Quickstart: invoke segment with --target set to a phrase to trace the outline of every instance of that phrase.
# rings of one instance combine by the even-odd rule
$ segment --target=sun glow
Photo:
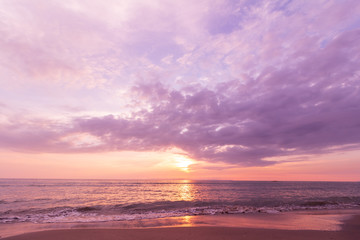
[[[190,159],[185,156],[180,155],[176,155],[175,158],[175,163],[176,167],[180,168],[182,171],[189,172],[189,166],[195,163],[194,162],[194,161]]]

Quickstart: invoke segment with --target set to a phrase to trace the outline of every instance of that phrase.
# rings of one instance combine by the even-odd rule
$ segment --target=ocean
[[[21,179],[0,179],[0,224],[8,224],[29,222],[34,223],[85,223],[132,220],[201,215],[242,214],[252,213],[261,214],[273,214],[284,212],[303,210],[345,209],[360,209],[360,182],[291,182],[223,181],[152,180],[55,180]]]

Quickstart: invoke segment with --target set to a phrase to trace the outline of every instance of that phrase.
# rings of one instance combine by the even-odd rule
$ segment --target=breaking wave
[[[275,214],[283,212],[302,210],[346,209],[360,207],[360,199],[359,198],[344,202],[337,202],[328,200],[322,201],[308,201],[300,203],[286,203],[282,204],[276,203],[271,204],[267,203],[262,206],[258,204],[256,206],[252,205],[246,205],[238,203],[228,203],[228,204],[212,202],[200,202],[178,201],[174,202],[168,201],[164,201],[149,203],[143,203],[124,205],[106,205],[94,206],[60,207],[44,209],[35,209],[33,208],[19,211],[15,210],[10,210],[0,213],[0,223],[9,223],[26,222],[41,223],[94,222],[121,221],[128,220],[151,219],[170,217],[205,215],[236,214],[259,213]]]

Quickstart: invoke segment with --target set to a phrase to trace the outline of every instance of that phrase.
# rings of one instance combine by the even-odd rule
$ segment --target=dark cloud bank
[[[218,161],[246,166],[259,166],[270,165],[276,163],[265,159],[270,157],[306,154],[316,154],[340,150],[349,147],[357,148],[360,143],[360,43],[360,30],[344,33],[324,48],[307,54],[305,58],[299,55],[299,60],[280,69],[267,68],[257,77],[244,82],[240,79],[222,83],[213,88],[172,90],[159,83],[134,86],[133,91],[136,96],[146,100],[152,109],[134,112],[130,119],[112,115],[101,117],[73,119],[69,125],[49,129],[25,122],[21,127],[1,127],[0,145],[14,150],[61,152],[111,151],[132,150],[136,151],[163,150],[173,147],[182,149],[195,159],[213,162]],[[97,146],[87,146],[75,148],[69,143],[59,141],[61,137],[72,133],[88,133],[101,139],[105,143]]]

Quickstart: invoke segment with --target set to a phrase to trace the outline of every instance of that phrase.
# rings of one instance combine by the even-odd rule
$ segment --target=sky
[[[360,5],[357,0],[198,0],[1,0],[0,8],[0,178],[102,178],[125,179],[167,178],[197,179],[360,181]]]

